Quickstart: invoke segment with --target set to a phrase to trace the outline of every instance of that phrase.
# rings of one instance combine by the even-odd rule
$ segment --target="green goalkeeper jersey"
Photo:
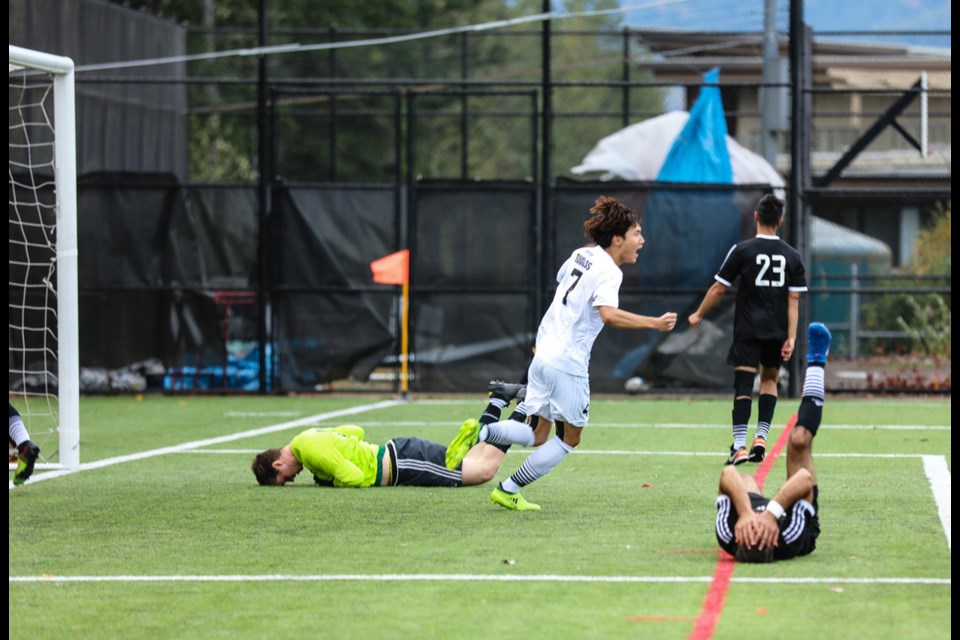
[[[354,425],[345,425],[329,429],[311,428],[294,437],[290,445],[292,453],[305,467],[321,480],[331,482],[336,487],[369,487],[379,484],[382,472],[381,467],[384,447],[363,441],[364,431],[361,427]]]

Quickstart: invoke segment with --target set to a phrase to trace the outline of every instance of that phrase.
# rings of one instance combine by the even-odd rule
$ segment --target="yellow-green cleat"
[[[542,509],[539,505],[528,502],[518,493],[511,494],[498,487],[491,492],[490,497],[491,501],[510,510],[527,511],[538,511]]]
[[[35,464],[39,456],[40,450],[38,445],[29,440],[25,440],[18,448],[19,455],[17,469],[13,479],[13,485],[18,486],[23,485],[33,472]]]
[[[447,448],[446,452],[445,461],[446,467],[451,470],[456,470],[462,462],[464,458],[472,447],[478,443],[481,426],[478,420],[474,419],[468,419],[461,426],[456,436]]]

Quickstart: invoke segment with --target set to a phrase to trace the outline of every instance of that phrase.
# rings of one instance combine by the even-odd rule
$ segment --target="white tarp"
[[[673,111],[627,127],[600,140],[578,166],[572,167],[571,172],[576,175],[599,172],[601,180],[656,181],[669,150],[689,119],[689,113],[684,111]],[[785,183],[782,177],[763,157],[743,147],[728,135],[726,139],[735,184],[768,184],[774,187],[778,196],[782,198]]]

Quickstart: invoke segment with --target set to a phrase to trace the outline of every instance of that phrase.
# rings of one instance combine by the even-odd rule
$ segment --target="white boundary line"
[[[295,417],[301,415],[301,412],[289,412],[278,411],[274,412],[227,412],[222,415],[225,417],[248,418],[271,417]]]
[[[77,469],[56,471],[48,473],[36,474],[21,487],[41,481],[60,477],[83,471],[98,469],[119,464],[197,448],[295,428],[315,424],[319,421],[374,410],[392,407],[406,402],[402,400],[387,400],[368,405],[364,405],[306,417],[301,419],[223,436],[189,442],[128,455],[115,457],[82,464]],[[11,479],[8,486],[12,491],[15,487]]]
[[[713,576],[617,576],[541,575],[451,574],[356,574],[281,575],[204,575],[128,576],[9,576],[9,583],[150,582],[284,582],[325,582],[330,581],[397,582],[432,581],[461,582],[487,581],[496,582],[572,582],[595,583],[710,583]],[[952,585],[951,578],[895,578],[807,577],[732,577],[731,582],[784,584],[791,583],[813,583],[916,585]]]
[[[945,533],[948,547],[952,552],[951,535],[951,497],[952,493],[951,482],[951,474],[945,456],[923,456],[924,471],[929,481],[938,510],[938,514]]]

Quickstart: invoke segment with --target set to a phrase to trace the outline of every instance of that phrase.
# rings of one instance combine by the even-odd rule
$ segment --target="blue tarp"
[[[163,379],[163,387],[165,391],[179,391],[230,390],[259,391],[259,348],[254,348],[241,358],[228,354],[226,363],[222,365],[198,367],[186,365],[167,369]],[[266,352],[267,375],[268,385],[270,380],[272,350],[268,344]]]
[[[719,79],[719,68],[713,68],[704,75],[704,83],[686,124],[674,142],[657,177],[658,181],[666,182],[731,184],[733,180],[732,166],[726,141],[727,129],[718,83]]]

